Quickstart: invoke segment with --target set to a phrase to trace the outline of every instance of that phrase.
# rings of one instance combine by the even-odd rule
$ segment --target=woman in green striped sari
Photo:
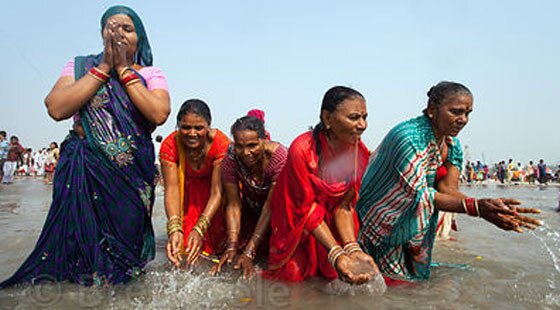
[[[462,213],[481,217],[502,229],[522,232],[522,227],[533,228],[541,223],[537,220],[519,215],[519,213],[538,213],[538,210],[519,208],[520,201],[512,199],[478,199],[470,198],[459,192],[459,177],[463,159],[462,150],[457,136],[467,123],[473,107],[473,98],[469,89],[459,83],[449,82],[440,82],[429,90],[427,107],[422,115],[399,124],[388,133],[376,151],[364,176],[356,208],[361,224],[359,240],[363,247],[374,259],[382,273],[391,278],[401,280],[428,279],[430,272],[431,255],[434,242],[439,211]]]

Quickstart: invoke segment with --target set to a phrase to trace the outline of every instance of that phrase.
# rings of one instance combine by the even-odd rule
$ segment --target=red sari
[[[320,165],[312,132],[306,132],[295,139],[289,148],[287,162],[278,179],[271,201],[271,225],[272,231],[269,246],[269,270],[264,273],[264,277],[292,282],[299,282],[313,276],[321,275],[329,280],[337,278],[337,272],[328,262],[326,249],[310,233],[324,221],[329,227],[335,238],[340,242],[334,223],[333,216],[348,191],[355,191],[354,205],[369,158],[369,151],[361,141],[356,145],[348,145],[345,150],[334,153],[330,147],[323,132],[319,134],[322,157]],[[357,215],[354,210],[355,235],[357,235],[359,226]]]
[[[175,163],[178,167],[181,203],[183,207],[182,212],[182,216],[184,236],[184,244],[186,245],[188,236],[204,210],[210,197],[212,172],[214,167],[219,165],[227,152],[230,141],[224,133],[216,129],[216,133],[201,169],[197,170],[193,169],[188,162],[187,157],[182,142],[179,141],[180,137],[176,131],[170,134],[163,142],[160,149],[160,159]],[[222,252],[227,238],[225,220],[222,208],[220,208],[213,217],[209,228],[203,239],[203,251],[212,254],[218,254]]]

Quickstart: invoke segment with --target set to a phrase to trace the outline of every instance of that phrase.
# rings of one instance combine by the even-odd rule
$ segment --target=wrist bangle
[[[124,67],[120,70],[119,70],[118,74],[120,78],[123,78],[124,74],[129,71],[132,72],[134,72],[131,67],[127,66],[128,67]]]
[[[346,243],[343,249],[346,254],[350,254],[357,251],[362,251],[361,247],[360,246],[357,242],[350,242]]]
[[[340,245],[335,245],[337,246],[334,246],[329,250],[328,255],[327,257],[330,264],[336,269],[335,265],[336,261],[340,255],[344,254],[344,250],[343,249]]]
[[[121,78],[121,84],[125,85],[131,81],[140,78],[133,72]]]
[[[479,214],[477,206],[478,205],[476,199],[471,197],[464,199],[465,204],[465,208],[466,212],[469,216],[479,216]]]
[[[110,76],[106,74],[100,70],[94,67],[93,67],[88,71],[88,75],[89,75],[102,83],[106,83],[108,81],[109,77]]]
[[[201,240],[202,238],[203,240],[204,234],[199,227],[195,225],[193,228],[193,231],[197,232],[200,236]]]
[[[126,83],[125,86],[125,87],[128,86],[135,84],[141,81],[139,80],[141,79],[135,78],[137,79],[133,79]]]

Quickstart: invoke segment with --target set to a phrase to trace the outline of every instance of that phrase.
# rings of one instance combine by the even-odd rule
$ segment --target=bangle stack
[[[202,238],[203,238],[210,224],[210,223],[206,215],[202,214],[201,214],[197,222],[193,228],[193,230],[197,232],[200,236]]]
[[[167,226],[167,232],[168,236],[176,232],[180,232],[183,235],[182,222],[180,217],[175,215],[176,216],[172,216],[168,219]]]
[[[125,86],[129,86],[134,84],[138,82],[140,82],[140,78],[138,76],[133,70],[133,69],[129,67],[125,67],[119,71],[119,75],[121,82],[121,84]],[[129,72],[129,74],[125,73]]]
[[[110,77],[110,75],[104,72],[96,67],[92,67],[88,72],[88,76],[89,75],[95,79],[102,83],[106,83]]]
[[[470,197],[470,198],[463,199],[461,202],[466,214],[470,215],[468,216],[473,216],[480,217],[478,202],[475,198]]]
[[[338,258],[345,253],[342,247],[338,245],[334,246],[329,250],[328,256],[328,260],[331,265],[336,269],[336,265],[335,265]]]
[[[346,254],[349,255],[354,252],[358,251],[362,251],[361,247],[360,246],[357,242],[353,241],[354,242],[348,242],[344,245],[343,249]]]

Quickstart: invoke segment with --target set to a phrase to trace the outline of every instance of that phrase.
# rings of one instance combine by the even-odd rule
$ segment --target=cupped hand
[[[217,274],[221,272],[221,269],[224,264],[224,263],[231,264],[236,254],[236,250],[234,249],[228,249],[221,257],[218,264],[216,264],[211,268],[210,273],[211,276],[215,276]]]
[[[367,282],[373,278],[374,272],[364,272],[360,266],[361,264],[354,259],[351,258],[345,254],[341,254],[337,259],[335,265],[336,265],[336,269],[339,275],[340,279],[346,282],[354,284],[362,284]]]
[[[202,248],[202,239],[199,233],[194,230],[192,230],[189,235],[187,241],[186,247],[185,248],[185,252],[187,257],[186,262],[187,265],[194,265],[196,262],[201,252]]]
[[[241,268],[243,271],[243,277],[244,279],[248,279],[252,277],[256,274],[253,263],[252,259],[247,256],[243,254],[240,254],[233,268],[237,270]]]
[[[179,231],[178,231],[171,234],[168,238],[166,246],[166,252],[168,260],[176,267],[180,267],[182,260],[181,254],[183,247],[183,234]]]
[[[355,251],[348,255],[353,261],[354,259],[355,264],[358,264],[363,267],[364,271],[367,273],[372,273],[372,277],[380,273],[380,272],[376,264],[371,256],[362,251]]]

